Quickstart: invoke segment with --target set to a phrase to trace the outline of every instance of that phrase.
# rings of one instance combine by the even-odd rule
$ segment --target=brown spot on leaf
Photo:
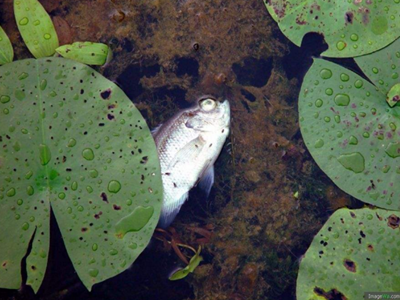
[[[351,25],[353,22],[354,15],[353,12],[346,12],[345,15],[345,20],[346,24],[350,23]]]
[[[352,212],[350,212],[350,214],[352,218],[356,218],[356,215]]]
[[[388,226],[394,229],[398,228],[400,224],[400,218],[397,216],[393,214],[389,216],[387,224]]]
[[[368,251],[374,252],[372,251],[374,251],[374,248],[370,243],[367,247]]]
[[[348,259],[345,259],[344,261],[344,265],[347,270],[351,272],[356,272],[356,266],[355,262],[352,261]]]
[[[115,204],[113,206],[114,211],[115,210],[121,210],[121,206],[119,206]]]
[[[105,90],[100,93],[101,98],[105,100],[111,99],[110,98],[111,94],[111,90],[109,89]]]
[[[336,289],[332,289],[326,292],[322,288],[316,287],[314,289],[314,293],[318,295],[319,296],[321,296],[328,300],[347,300],[348,298],[343,294]]]
[[[109,203],[108,200],[107,194],[104,192],[102,192],[100,196],[101,196],[102,200],[107,203]]]
[[[5,268],[6,268],[6,267],[8,263],[8,261],[5,261],[2,263],[2,267]]]
[[[89,230],[85,227],[81,228],[82,233],[83,232],[87,232],[85,231]]]

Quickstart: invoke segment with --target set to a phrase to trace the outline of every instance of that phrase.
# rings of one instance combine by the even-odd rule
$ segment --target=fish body
[[[161,166],[163,189],[164,187],[163,205],[158,226],[164,228],[168,227],[177,215],[181,207],[188,197],[189,190],[193,188],[198,183],[205,190],[208,196],[214,180],[214,170],[213,166],[218,156],[229,133],[230,117],[229,101],[219,102],[209,97],[199,99],[193,107],[180,111],[165,123],[160,125],[153,131],[153,135],[157,148]]]

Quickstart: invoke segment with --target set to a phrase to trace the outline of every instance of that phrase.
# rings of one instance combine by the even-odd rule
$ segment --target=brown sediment
[[[252,299],[293,299],[299,259],[307,249],[314,235],[321,227],[327,216],[327,212],[348,204],[350,199],[335,187],[317,178],[322,174],[308,153],[299,133],[297,107],[298,79],[287,79],[282,60],[288,52],[288,44],[260,0],[225,1],[221,0],[138,0],[116,1],[103,0],[89,1],[41,1],[50,12],[58,27],[67,28],[61,41],[88,41],[110,43],[115,57],[107,67],[97,69],[111,79],[117,79],[130,66],[133,71],[127,81],[138,88],[132,92],[132,99],[152,127],[166,120],[184,104],[188,105],[202,94],[212,94],[217,97],[229,99],[232,110],[232,124],[229,145],[225,147],[216,166],[216,181],[213,193],[213,202],[203,206],[206,217],[198,216],[199,202],[190,201],[185,205],[174,226],[187,242],[197,240],[185,227],[213,224],[213,236],[202,252],[206,259],[186,280],[191,284],[195,300]],[[17,59],[30,57],[21,40],[14,20],[11,0],[5,0],[0,5],[0,21],[13,42]],[[233,67],[241,69],[251,62],[255,70],[261,63],[271,67],[258,73],[256,78],[252,77],[251,70],[247,70],[249,78],[241,79]],[[107,201],[105,193],[100,198]],[[299,198],[292,196],[299,191]]]

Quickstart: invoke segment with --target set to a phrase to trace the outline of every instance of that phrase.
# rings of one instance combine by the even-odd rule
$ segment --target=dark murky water
[[[297,96],[303,76],[312,63],[312,57],[320,54],[326,47],[321,36],[314,34],[307,35],[301,48],[294,46],[281,33],[266,11],[262,0],[203,0],[136,0],[116,1],[110,0],[82,1],[41,0],[57,24],[61,43],[84,40],[108,42],[114,50],[114,59],[107,67],[99,69],[107,78],[116,81],[141,111],[151,127],[163,122],[179,109],[187,107],[200,95],[208,94],[229,99],[232,109],[232,133],[216,164],[216,183],[208,200],[195,189],[173,225],[186,243],[195,246],[199,237],[189,229],[195,227],[212,227],[213,234],[202,253],[205,259],[192,275],[183,280],[172,282],[166,278],[180,262],[174,253],[163,248],[162,243],[154,240],[130,269],[116,277],[94,286],[92,293],[88,292],[80,282],[66,253],[59,230],[53,219],[49,264],[44,283],[36,297],[28,286],[18,291],[0,290],[0,299],[127,299],[166,300],[195,299],[199,300],[248,299],[295,299],[295,285],[299,261],[316,233],[331,213],[339,206],[357,206],[356,201],[339,190],[317,167],[304,146],[298,126],[297,107]],[[18,35],[13,17],[12,0],[0,0],[0,24],[9,33],[15,48],[17,60],[29,56]],[[357,68],[351,59],[344,63],[357,72]],[[299,200],[292,196],[297,190],[300,195]]]

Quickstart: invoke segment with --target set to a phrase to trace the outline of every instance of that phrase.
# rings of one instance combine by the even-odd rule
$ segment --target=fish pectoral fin
[[[151,130],[151,133],[154,138],[155,134],[156,136],[159,130],[163,124],[159,124],[158,126]]]
[[[207,199],[209,195],[212,187],[214,183],[214,166],[212,165],[208,167],[202,175],[198,184],[199,188],[201,188],[206,194]]]
[[[160,217],[158,224],[158,227],[163,228],[167,228],[173,221],[179,212],[181,207],[183,204],[188,198],[188,193],[185,193],[179,198],[173,201],[173,203],[165,205],[166,204],[163,205]]]
[[[168,170],[170,170],[174,169],[179,165],[185,165],[190,163],[197,158],[203,149],[206,143],[204,139],[200,136],[197,137],[183,147],[182,149],[178,151],[174,158],[173,160],[172,158],[170,165],[168,166]]]

